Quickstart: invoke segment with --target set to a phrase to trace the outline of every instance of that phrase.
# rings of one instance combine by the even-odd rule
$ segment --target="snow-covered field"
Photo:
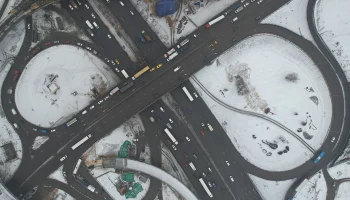
[[[307,7],[308,1],[306,0],[291,0],[290,2],[279,9],[263,20],[261,23],[266,24],[272,24],[280,26],[290,30],[300,35],[306,39],[314,43],[315,44],[308,27],[306,15],[307,13]]]
[[[344,182],[339,185],[337,190],[336,191],[336,195],[334,200],[349,200],[350,198],[350,182]]]
[[[331,104],[327,87],[320,72],[311,60],[302,52],[290,43],[271,35],[258,35],[250,38],[240,43],[222,55],[211,65],[198,72],[195,76],[209,92],[222,102],[233,107],[263,114],[266,108],[270,108],[271,112],[268,116],[281,123],[296,133],[314,148],[318,148],[322,143],[327,133],[331,117]],[[244,157],[255,165],[267,170],[280,171],[291,169],[302,164],[312,156],[300,142],[283,130],[267,121],[239,114],[225,108],[213,101],[192,79],[191,81],[204,99],[226,131],[234,144],[240,151]],[[242,96],[237,94],[236,82],[238,74],[243,79],[249,92]],[[298,80],[294,82],[286,81],[285,76],[291,73],[298,73]],[[279,146],[275,151],[263,142],[275,143]],[[287,146],[291,150],[278,156],[278,152],[285,150]],[[266,162],[261,162],[261,158],[264,154],[269,156],[264,157]],[[301,122],[307,122],[304,127]],[[303,132],[296,132],[300,128]]]
[[[348,81],[350,81],[350,25],[349,21],[350,17],[349,9],[350,5],[350,0],[318,0],[316,4],[315,11],[315,22],[317,30],[328,47],[332,52],[335,57],[343,69],[347,77]]]
[[[60,189],[56,189],[52,191],[46,198],[46,200],[75,200],[75,198],[74,198],[64,191]]]
[[[51,174],[50,174],[48,178],[54,179],[67,184],[67,181],[63,174],[63,165],[61,166],[55,171]]]
[[[40,148],[40,146],[46,142],[49,138],[48,136],[37,136],[34,141],[33,146],[32,144],[32,149],[35,150],[39,148]]]
[[[350,161],[346,161],[348,162],[344,162],[328,169],[328,171],[332,178],[337,179],[349,178],[350,180]]]
[[[315,174],[312,178],[310,178],[305,186],[301,188],[300,192],[297,192],[293,199],[294,200],[324,200],[326,199],[327,189],[326,181],[325,180],[322,172],[320,170],[319,173]]]
[[[267,200],[280,200],[284,199],[287,192],[295,180],[295,179],[288,180],[284,181],[271,181],[260,178],[249,174],[249,176],[254,184],[255,184],[261,195]]]
[[[9,1],[7,5],[7,6],[4,11],[3,16],[1,16],[0,21],[4,19],[6,17],[7,17],[9,12],[21,2],[21,0],[9,0]],[[0,3],[1,6],[3,3]],[[0,8],[1,10],[1,7]]]
[[[85,161],[90,161],[98,159],[100,156],[109,157],[117,156],[117,152],[119,151],[121,145],[127,140],[131,142],[137,135],[136,135],[139,130],[144,130],[144,127],[142,123],[141,118],[137,115],[135,115],[127,121],[113,131],[108,135],[97,142],[91,147],[83,154]]]
[[[187,35],[196,29],[196,26],[201,26],[212,18],[219,13],[226,9],[230,5],[236,2],[236,0],[227,0],[213,1],[207,0],[201,1],[201,7],[194,6],[193,4],[200,1],[193,0],[189,0],[187,5],[183,5],[179,15],[178,20],[179,21],[184,18],[188,17],[191,20],[186,20],[182,23],[182,27],[179,27],[179,23],[176,23],[175,28],[175,41],[181,37]],[[136,8],[155,33],[156,33],[165,46],[170,47],[171,45],[171,30],[170,32],[169,21],[171,24],[174,19],[175,21],[176,12],[172,15],[168,16],[168,21],[166,17],[160,18],[155,14],[155,6],[154,1],[132,0],[131,1]],[[188,6],[192,6],[196,13],[187,15],[184,10],[188,8]],[[180,28],[180,32],[176,31]],[[146,3],[150,1],[152,3]]]
[[[5,158],[3,152],[0,153],[0,178],[1,182],[6,183],[12,176],[17,169],[20,163],[22,156],[22,145],[20,140],[17,134],[14,130],[12,126],[8,121],[5,116],[3,112],[2,103],[0,106],[0,146],[7,143],[11,142],[13,143],[18,156],[18,159],[9,162],[5,162]],[[24,38],[25,23],[22,21],[15,26],[0,43],[0,52],[2,52],[0,55],[0,87],[1,89],[4,80],[10,68],[14,58],[18,53]]]
[[[49,8],[51,9],[44,8],[46,9],[41,9],[33,13],[32,18],[33,22],[32,26],[34,30],[40,33],[40,36],[39,41],[45,38],[50,36],[51,33],[56,32],[62,32],[69,33],[75,35],[80,39],[87,41],[91,41],[89,37],[87,37],[81,29],[76,25],[74,21],[68,14],[65,9],[61,7],[61,4],[57,3],[59,4],[54,4]],[[65,30],[59,30],[59,29],[56,18],[60,18],[62,22],[64,29]],[[34,42],[33,45],[35,45]]]
[[[162,184],[162,192],[163,200],[178,200],[180,199],[175,193],[167,184],[163,183]]]
[[[16,104],[19,111],[24,118],[32,123],[42,127],[55,127],[67,121],[71,117],[94,101],[99,97],[90,90],[95,87],[102,96],[105,93],[119,82],[118,78],[115,74],[110,72],[111,70],[105,63],[91,53],[83,49],[67,45],[59,45],[46,49],[38,54],[31,60],[23,71],[21,76],[18,82],[15,94]],[[55,93],[54,87],[60,87]]]

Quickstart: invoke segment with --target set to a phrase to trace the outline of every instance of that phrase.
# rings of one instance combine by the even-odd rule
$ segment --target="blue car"
[[[47,130],[44,129],[40,131],[43,133],[47,133]]]

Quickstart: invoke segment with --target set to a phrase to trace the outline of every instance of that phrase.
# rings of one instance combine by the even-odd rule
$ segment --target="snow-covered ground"
[[[249,176],[257,188],[260,192],[261,195],[267,200],[280,200],[284,199],[287,192],[295,180],[295,179],[288,180],[284,181],[271,181],[260,178],[249,174]]]
[[[84,153],[83,156],[85,161],[90,161],[97,160],[100,156],[109,157],[117,156],[117,152],[119,151],[121,145],[127,140],[131,142],[137,135],[137,132],[144,129],[141,119],[139,115],[135,115],[127,121],[113,131],[108,135],[97,142]]]
[[[201,3],[201,7],[194,6],[193,4],[200,1],[193,0],[189,0],[187,5],[182,5],[178,19],[179,22],[182,19],[187,16],[191,20],[185,20],[182,24],[182,28],[178,27],[179,23],[176,23],[175,28],[175,41],[181,37],[187,35],[193,31],[198,27],[195,26],[201,26],[212,18],[216,15],[224,10],[229,6],[236,2],[236,0],[225,0],[215,1],[205,0]],[[171,35],[170,31],[169,22],[172,23],[173,20],[175,20],[176,13],[165,18],[166,17],[159,18],[155,13],[155,1],[130,0],[136,8],[155,33],[156,33],[165,46],[170,47],[171,45]],[[196,12],[195,14],[191,14],[187,15],[184,10],[188,8],[188,6],[192,6]],[[178,28],[182,31],[178,32]]]
[[[32,144],[32,149],[35,150],[39,148],[40,148],[40,146],[46,142],[49,138],[48,136],[37,136],[34,141],[33,146]]]
[[[309,144],[316,149],[320,147],[327,133],[331,117],[331,104],[328,89],[321,74],[313,62],[302,51],[283,39],[270,35],[258,35],[243,41],[219,57],[215,62],[194,75],[209,92],[222,102],[233,107],[263,114],[266,108],[270,108],[271,112],[268,116],[281,123],[303,138]],[[267,170],[280,171],[291,169],[307,161],[312,155],[300,142],[283,130],[267,121],[239,114],[225,108],[215,102],[197,85],[195,81],[191,81],[226,131],[234,144],[246,159],[255,165]],[[249,92],[242,96],[237,94],[236,84],[238,75],[243,79]],[[285,76],[291,73],[298,73],[298,80],[294,82],[286,81]],[[275,151],[262,142],[276,143],[278,147]],[[290,151],[278,156],[278,152],[284,151],[288,145]],[[261,156],[271,154],[265,157],[265,162],[261,162]],[[301,122],[307,122],[304,127]],[[300,128],[303,132],[296,132]]]
[[[327,189],[326,181],[325,180],[322,172],[320,170],[319,173],[314,175],[310,180],[308,180],[307,184],[302,187],[300,191],[296,193],[296,194],[293,199],[294,200],[324,200],[326,199]]]
[[[61,4],[57,3],[59,4],[53,4],[50,8],[40,9],[37,11],[33,13],[32,18],[33,22],[32,26],[34,30],[40,33],[40,36],[39,41],[45,38],[50,36],[51,33],[56,32],[62,32],[69,33],[75,35],[80,39],[87,41],[91,41],[89,37],[87,37],[81,29],[76,25],[74,21],[68,14],[65,9],[61,7]],[[64,29],[65,30],[59,30],[59,29],[56,18],[60,18],[62,22]],[[35,45],[34,43],[31,45]]]
[[[22,145],[20,140],[17,134],[14,130],[12,126],[8,121],[3,112],[2,104],[0,104],[0,146],[7,143],[11,142],[13,143],[18,156],[18,159],[9,162],[5,162],[5,158],[3,152],[0,153],[0,178],[1,182],[6,183],[12,176],[17,169],[21,161],[22,155]],[[2,52],[0,55],[0,87],[1,89],[4,80],[10,68],[14,58],[18,53],[24,38],[25,29],[25,25],[24,20],[15,26],[0,43],[0,52]]]
[[[115,183],[118,181],[120,174],[112,172],[109,172],[97,178],[97,180],[104,189],[110,196],[116,200],[126,200],[126,197],[123,195],[122,197],[120,194],[117,190]],[[134,179],[135,181],[135,183],[139,183],[142,185],[143,191],[139,193],[138,194],[135,199],[136,200],[142,200],[143,198],[146,194],[150,185],[150,179],[145,183],[139,181],[139,174],[135,173]]]
[[[171,186],[170,188],[167,184],[163,183],[162,184],[162,194],[163,200],[178,200],[182,198],[179,198],[171,188]]]
[[[54,190],[49,194],[45,197],[45,200],[75,200],[75,198],[74,198],[64,191],[60,189],[56,189]]]
[[[32,123],[42,127],[55,127],[65,122],[81,110],[96,100],[99,96],[94,95],[91,89],[96,88],[101,95],[107,92],[119,82],[119,78],[115,75],[107,65],[88,51],[68,45],[58,45],[47,49],[36,55],[28,64],[23,71],[16,88],[15,94],[16,104],[19,111],[24,118]],[[56,93],[54,87],[59,87]],[[53,85],[52,89],[48,88]],[[76,96],[73,92],[77,92]]]
[[[334,200],[349,200],[350,198],[350,182],[344,182],[339,185],[337,190],[336,191],[336,195]]]
[[[349,178],[350,180],[350,161],[346,161],[348,162],[344,162],[328,169],[328,171],[332,178],[337,179]]]
[[[6,17],[7,17],[9,12],[19,4],[22,0],[9,0],[9,1],[7,5],[7,6],[4,11],[3,16],[1,16],[0,21],[4,19]],[[2,2],[1,5],[3,4]],[[1,6],[0,8],[1,10]]]
[[[261,23],[266,24],[272,24],[280,26],[290,30],[300,35],[306,39],[314,43],[315,44],[309,29],[308,27],[306,13],[307,15],[307,8],[308,0],[291,0],[290,2],[279,9],[263,20]]]
[[[67,180],[66,179],[63,175],[63,166],[64,165],[60,166],[57,170],[50,174],[48,178],[54,179],[67,184]]]
[[[316,2],[315,13],[315,22],[317,30],[328,47],[332,52],[335,57],[343,69],[347,77],[348,81],[350,81],[350,25],[349,21],[350,17],[349,9],[350,5],[350,0],[319,0]]]

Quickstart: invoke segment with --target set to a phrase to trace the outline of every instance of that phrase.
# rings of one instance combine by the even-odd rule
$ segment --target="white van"
[[[15,109],[13,108],[12,107],[11,111],[13,114],[14,115],[18,114],[17,113]]]
[[[13,126],[17,129],[20,127],[16,124],[18,123],[14,123]]]
[[[93,25],[97,28],[95,29],[99,29],[99,27],[96,22],[93,22]]]
[[[238,20],[238,17],[236,17],[232,19],[231,23],[233,23]]]
[[[67,158],[67,155],[66,155],[61,158],[60,159],[61,163],[63,161]]]
[[[189,164],[193,171],[196,171],[196,169],[193,163],[191,161]]]

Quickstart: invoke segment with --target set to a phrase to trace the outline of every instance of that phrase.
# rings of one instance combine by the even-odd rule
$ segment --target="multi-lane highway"
[[[70,128],[60,132],[59,137],[51,137],[55,140],[48,141],[43,147],[51,146],[50,151],[38,153],[35,158],[30,161],[31,165],[25,169],[22,164],[12,180],[7,185],[16,195],[23,194],[33,188],[41,177],[45,177],[57,168],[62,163],[58,160],[65,155],[77,158],[96,141],[103,137],[127,119],[154,102],[168,91],[176,87],[211,60],[233,45],[232,40],[239,41],[258,32],[262,33],[283,34],[285,38],[294,39],[293,43],[306,42],[299,37],[285,30],[278,32],[279,27],[257,25],[255,18],[259,16],[265,17],[288,1],[272,1],[265,1],[262,5],[252,4],[237,15],[232,12],[227,16],[228,20],[225,20],[209,29],[201,27],[189,36],[190,42],[186,51],[179,54],[173,61],[166,62],[160,54],[156,62],[163,61],[163,67],[153,72],[146,73],[134,81],[136,86],[122,94],[110,97],[100,105],[96,105],[96,109],[90,112],[83,118],[78,117],[80,121]],[[297,45],[309,52],[308,48],[316,51],[312,59],[321,66],[321,70],[325,77],[327,83],[330,88],[338,87],[338,90],[332,91],[332,103],[337,102],[337,106],[333,106],[332,134],[338,134],[340,140],[342,131],[349,129],[341,123],[335,123],[335,120],[347,119],[344,109],[345,105],[341,103],[341,99],[345,99],[341,93],[348,95],[348,91],[341,91],[345,86],[340,84],[337,78],[332,77],[335,73],[326,61],[322,60],[323,56],[308,43]],[[219,170],[214,172],[215,176],[214,183],[225,185],[219,177],[221,172],[225,180],[230,182],[226,175],[231,174],[229,168],[225,169],[224,167],[233,167],[237,171],[232,173],[236,181],[242,181],[247,188],[252,188],[250,181],[246,182],[246,175],[239,172],[240,166],[233,166],[231,161],[229,166],[221,161],[225,158],[225,150],[223,155],[218,156],[217,160],[211,163],[217,165]],[[271,172],[267,179],[282,179],[288,177],[296,177],[315,167],[308,162],[296,170],[277,174]],[[259,197],[254,189],[249,189],[239,191],[232,186],[228,187],[233,187],[232,192],[234,198],[241,199],[248,197],[254,199]],[[69,147],[83,137],[93,132],[93,138],[77,149],[73,151]],[[102,29],[103,25],[101,21],[100,29],[95,41],[107,45],[104,41],[108,40],[105,35],[108,31]],[[205,148],[210,150],[211,143],[203,135],[201,139],[192,138],[191,142],[200,141],[204,144]],[[181,143],[174,154],[183,160],[178,153],[182,148],[189,152],[194,150]],[[198,119],[192,119],[191,123],[194,127],[194,133],[199,133]],[[234,26],[230,22],[230,18],[236,17],[240,18]],[[328,158],[322,160],[322,166],[333,157],[331,152]],[[82,16],[88,18],[91,14],[84,11],[79,11]],[[7,86],[13,85],[12,77],[7,77]],[[103,55],[110,57],[115,57],[114,52],[109,55],[105,49]],[[219,196],[224,194],[213,189],[214,196]],[[222,154],[218,148],[217,152],[212,150],[212,154]],[[181,66],[182,70],[174,72],[175,68]],[[20,135],[25,130],[19,129]],[[158,113],[166,119],[164,114]],[[195,151],[202,152],[202,148]],[[198,169],[204,171],[205,167]],[[332,148],[328,144],[327,149]],[[322,57],[320,62],[318,57]]]

